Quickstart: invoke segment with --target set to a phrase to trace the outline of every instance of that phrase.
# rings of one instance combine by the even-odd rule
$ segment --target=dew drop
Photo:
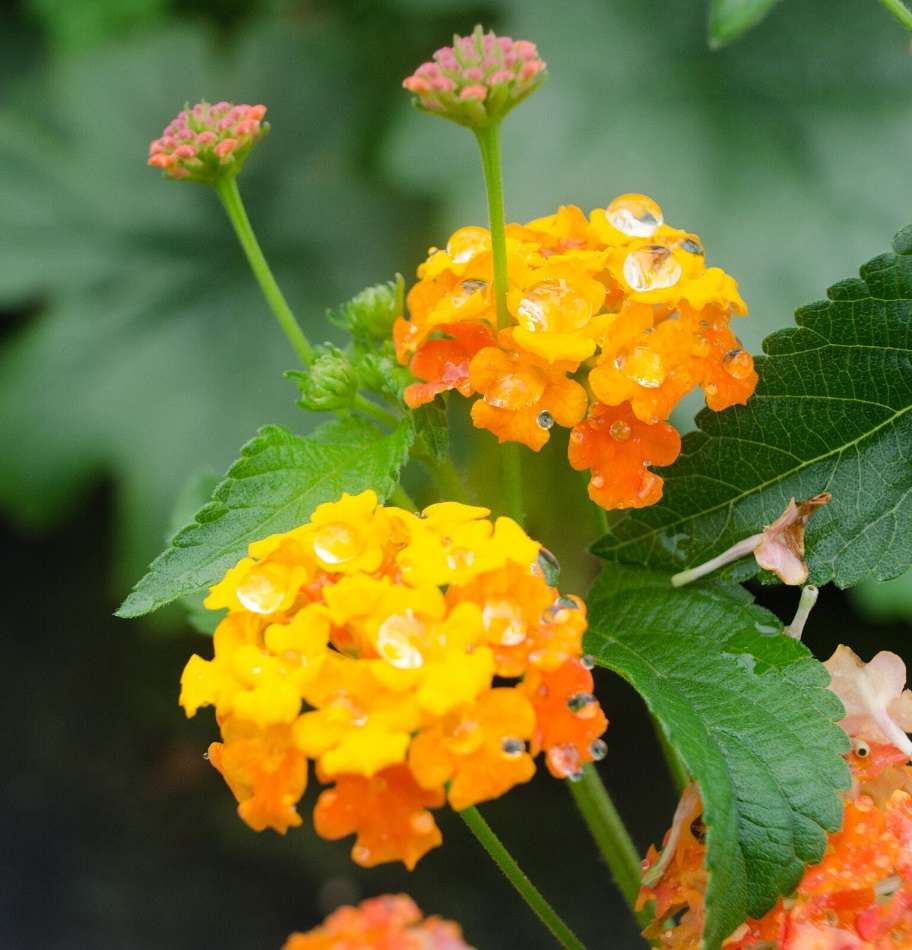
[[[517,317],[520,325],[530,332],[572,332],[584,328],[589,322],[593,314],[593,308],[590,301],[563,278],[549,278],[532,286],[526,291],[517,308]]]
[[[661,355],[650,347],[636,346],[631,353],[625,368],[625,375],[644,388],[652,389],[659,388],[665,380],[667,375]]]
[[[600,739],[595,739],[590,743],[589,751],[591,756],[594,761],[601,761],[607,754],[608,748],[606,743]]]
[[[553,427],[555,421],[552,415],[546,410],[545,410],[538,414],[536,421],[537,425],[542,429],[549,430]]]
[[[489,250],[490,244],[488,233],[483,227],[469,226],[458,229],[451,237],[447,244],[446,250],[448,255],[455,264],[466,264],[480,253]]]
[[[578,769],[567,774],[567,779],[571,782],[576,783],[580,782],[583,778],[584,774],[582,769]]]
[[[403,613],[390,616],[378,628],[376,639],[376,648],[379,656],[394,668],[406,670],[420,668],[424,661],[421,651],[415,645],[412,639],[424,633],[424,625],[409,608]]]
[[[564,744],[562,745],[552,746],[547,750],[546,757],[551,770],[556,776],[565,778],[580,771],[580,758],[578,749],[573,744]]]
[[[624,280],[635,292],[645,292],[673,287],[680,279],[683,270],[668,248],[660,245],[646,245],[635,250],[628,254],[623,267]]]
[[[315,534],[313,544],[314,553],[320,561],[329,566],[336,566],[349,562],[358,556],[363,550],[363,542],[359,534],[348,525],[341,522],[331,522],[320,527]]]
[[[742,380],[747,378],[751,373],[753,369],[753,361],[751,355],[739,347],[731,350],[724,355],[722,359],[722,364],[727,373],[737,380]]]
[[[633,237],[651,237],[663,222],[663,214],[658,204],[648,196],[637,194],[624,194],[613,200],[606,209],[606,216],[610,224],[619,231]]]
[[[609,428],[609,433],[612,439],[621,443],[628,441],[631,435],[631,428],[630,424],[623,420],[618,419],[612,422]]]
[[[515,738],[505,738],[502,742],[502,750],[505,756],[511,758],[515,758],[521,755],[525,750],[525,744],[522,740]]]
[[[580,662],[583,667],[588,670],[591,670],[596,666],[594,658],[591,655],[587,654],[581,657]]]
[[[583,692],[578,692],[568,697],[567,702],[568,708],[574,713],[578,714],[583,712],[588,707],[596,702],[595,698],[591,693]]]
[[[365,846],[361,845],[356,845],[352,850],[351,855],[354,862],[360,865],[366,865],[371,857],[371,850]]]
[[[433,832],[435,827],[435,822],[433,817],[428,811],[422,811],[413,815],[410,820],[410,825],[411,829],[415,834],[422,835],[427,835]]]
[[[203,758],[208,761],[210,758],[209,752],[208,751],[203,753]]]
[[[696,241],[691,238],[686,238],[681,241],[679,245],[682,249],[691,254],[700,256],[704,256],[704,248]]]
[[[558,583],[561,569],[559,561],[554,554],[545,547],[541,547],[536,562],[539,569],[547,584],[553,587]]]
[[[603,475],[599,474],[594,474],[590,481],[593,488],[598,489],[604,487],[605,483],[605,479]]]
[[[526,625],[519,606],[509,601],[498,601],[486,603],[482,611],[482,621],[485,630],[493,641],[505,646],[514,646],[524,641],[527,635]]]
[[[285,596],[284,590],[274,584],[270,578],[262,571],[253,571],[241,582],[236,591],[237,598],[246,610],[259,614],[271,614],[277,611],[281,606]]]

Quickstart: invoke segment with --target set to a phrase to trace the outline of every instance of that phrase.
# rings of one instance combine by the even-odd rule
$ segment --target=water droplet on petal
[[[607,745],[602,739],[594,739],[590,745],[589,750],[591,756],[594,761],[600,761],[606,757],[608,749]]]
[[[566,778],[580,771],[580,758],[578,749],[573,744],[564,744],[548,748],[546,755],[549,766],[555,775]]]
[[[748,377],[751,373],[753,369],[753,359],[747,352],[740,348],[736,348],[726,353],[723,357],[722,364],[727,373],[737,380],[742,380]]]
[[[558,582],[561,569],[559,561],[554,554],[545,547],[541,547],[537,559],[537,566],[548,585],[554,587]]]
[[[580,782],[583,778],[584,774],[582,769],[577,769],[566,776],[568,780],[574,783]]]
[[[563,278],[548,278],[527,289],[517,308],[517,315],[520,325],[530,332],[570,332],[582,329],[588,324],[593,314],[593,308],[590,301]]]
[[[415,669],[421,667],[424,661],[421,651],[415,646],[413,639],[421,636],[424,632],[424,623],[415,616],[412,610],[408,609],[403,613],[390,616],[379,626],[376,637],[376,650],[380,657],[396,669]]]
[[[702,256],[704,255],[704,248],[696,241],[691,238],[686,238],[681,241],[679,245],[682,249],[691,254]]]
[[[410,820],[410,825],[413,832],[419,835],[427,835],[433,832],[435,825],[434,817],[428,811],[422,811],[413,815]]]
[[[476,226],[469,226],[458,229],[451,237],[447,244],[446,251],[451,260],[457,264],[465,264],[477,255],[490,249],[490,242],[487,230]]]
[[[708,383],[703,387],[706,395],[707,396],[711,397],[717,394],[718,390],[718,386],[713,383]]]
[[[539,401],[545,390],[546,378],[538,367],[524,367],[521,372],[509,372],[500,377],[484,394],[485,402],[494,407],[515,410],[530,406]]]
[[[502,748],[504,755],[510,758],[515,758],[521,755],[525,750],[525,744],[522,740],[515,738],[505,738],[502,742]]]
[[[625,367],[625,375],[642,387],[651,389],[660,387],[665,380],[667,375],[661,355],[650,347],[636,346],[631,352]]]
[[[203,753],[203,758],[208,761],[210,757],[209,753],[208,751]]]
[[[508,601],[487,602],[482,611],[482,620],[484,628],[491,640],[505,646],[514,646],[524,641],[527,635],[526,625],[519,605]]]
[[[619,419],[612,422],[609,428],[609,435],[616,441],[622,443],[628,441],[631,435],[631,428],[630,424],[623,420]]]
[[[259,614],[272,614],[281,607],[286,592],[280,587],[276,586],[264,572],[255,570],[246,576],[237,589],[236,594],[239,601],[246,610]]]
[[[461,282],[459,286],[450,296],[450,300],[453,306],[458,308],[462,306],[476,293],[485,289],[487,285],[486,281],[478,279],[468,279]]]
[[[662,212],[658,204],[648,196],[637,194],[625,194],[615,199],[607,206],[606,215],[609,223],[620,232],[633,237],[651,237],[664,221]]]
[[[581,714],[588,707],[596,702],[595,698],[591,693],[583,692],[578,692],[568,697],[567,701],[567,705],[570,710],[577,714]]]
[[[554,424],[554,418],[546,409],[537,416],[536,422],[539,427],[545,430],[550,430]]]
[[[590,655],[586,654],[581,657],[580,662],[583,667],[588,670],[592,670],[596,664],[594,658]]]
[[[635,250],[628,254],[623,267],[624,280],[635,292],[645,292],[672,287],[680,280],[682,268],[669,249],[660,245],[646,245]]]
[[[599,489],[605,486],[605,480],[604,476],[599,473],[593,475],[590,481],[593,488]]]
[[[362,552],[364,546],[361,536],[350,526],[341,522],[333,522],[321,526],[317,531],[314,537],[313,546],[314,552],[318,559],[328,566],[335,566],[347,563],[355,558]]]
[[[354,862],[360,865],[366,865],[371,857],[371,853],[370,849],[362,845],[356,845],[352,850],[351,854]]]

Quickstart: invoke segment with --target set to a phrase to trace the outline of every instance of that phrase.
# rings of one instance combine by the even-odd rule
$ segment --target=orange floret
[[[380,950],[473,950],[463,940],[460,927],[455,923],[435,917],[423,918],[420,910],[410,897],[401,893],[368,899],[355,906],[342,906],[329,915],[321,925],[306,933],[291,934],[282,950],[366,950],[371,947]]]
[[[314,827],[321,837],[334,840],[353,834],[357,836],[351,854],[355,863],[367,867],[399,859],[411,870],[424,854],[441,844],[442,836],[429,810],[443,805],[445,797],[442,787],[430,788],[419,786],[406,765],[397,765],[387,769],[370,778],[354,775],[339,775],[333,787],[321,793],[314,810]]]
[[[746,403],[753,394],[758,381],[753,359],[741,346],[740,342],[731,330],[726,319],[717,318],[711,321],[703,317],[700,313],[684,309],[681,322],[692,328],[690,370],[695,383],[704,389],[707,406],[714,411],[721,411],[733,405]]]
[[[485,693],[471,707],[451,713],[442,720],[420,732],[410,747],[409,764],[419,784],[433,789],[449,781],[448,798],[453,809],[461,810],[482,801],[498,797],[516,785],[531,780],[535,770],[534,764],[526,749],[526,742],[532,735],[535,716],[529,701],[516,689],[498,688]]]
[[[570,659],[553,671],[531,670],[524,679],[522,688],[529,697],[535,712],[535,728],[532,739],[533,756],[543,749],[548,769],[557,778],[577,777],[584,764],[603,758],[607,749],[600,738],[607,728],[608,722],[593,692],[594,683],[591,671],[580,659]]]
[[[493,332],[485,323],[469,323],[445,325],[441,329],[448,336],[428,340],[419,348],[411,363],[411,372],[424,382],[409,385],[403,393],[407,405],[413,409],[432,401],[440,393],[455,389],[466,397],[472,392],[469,382],[469,363],[478,351],[495,343]]]
[[[639,508],[654,504],[661,498],[663,478],[648,469],[653,465],[664,466],[672,464],[680,452],[681,443],[679,433],[669,423],[661,422],[650,425],[638,420],[627,404],[611,407],[596,403],[592,408],[587,419],[575,427],[571,434],[568,453],[571,465],[578,470],[589,468],[593,472],[588,486],[590,498],[604,508]]]
[[[249,724],[232,718],[220,723],[224,742],[211,744],[208,751],[209,761],[222,775],[238,802],[238,814],[254,830],[261,831],[268,827],[284,835],[289,827],[298,827],[302,821],[295,807],[304,792],[307,782],[307,759],[293,746],[289,726],[273,726],[261,731]]]
[[[566,377],[566,370],[558,364],[550,365],[545,361],[526,353],[488,347],[479,351],[470,363],[470,382],[473,390],[483,397],[472,405],[472,417],[475,427],[487,429],[497,435],[499,442],[518,441],[537,451],[549,440],[551,427],[556,423],[572,427],[583,417],[587,403],[586,391],[576,382]]]

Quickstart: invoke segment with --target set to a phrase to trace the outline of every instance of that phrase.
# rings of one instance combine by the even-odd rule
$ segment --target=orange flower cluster
[[[507,227],[510,326],[497,330],[490,235],[483,227],[464,227],[455,232],[443,250],[432,248],[407,299],[409,319],[400,318],[393,329],[398,358],[420,381],[405,389],[405,402],[414,409],[450,389],[479,398],[472,404],[472,421],[504,441],[519,441],[537,452],[548,440],[554,423],[571,428],[569,459],[574,469],[591,469],[590,496],[605,509],[653,505],[662,495],[662,479],[649,468],[671,464],[680,452],[680,435],[666,420],[674,407],[693,387],[702,387],[708,407],[717,411],[748,400],[758,382],[751,359],[728,326],[732,315],[747,312],[734,280],[720,269],[705,267],[703,245],[695,235],[666,226],[659,206],[647,196],[627,194],[586,216],[577,206],[563,206],[556,214]]]
[[[723,943],[726,950],[762,950],[775,947],[787,950],[890,950],[912,946],[912,773],[906,753],[892,745],[856,740],[848,758],[854,781],[853,789],[846,802],[842,830],[831,835],[822,862],[807,869],[794,895],[781,900],[763,919],[746,921]],[[655,920],[643,933],[658,946],[682,950],[700,950],[702,937],[707,874],[704,865],[704,832],[700,821],[701,803],[694,788],[685,793],[661,856],[651,847],[644,864],[644,884],[639,897],[638,908],[654,901]]]
[[[202,705],[215,706],[223,741],[211,745],[208,756],[238,799],[240,817],[256,831],[270,827],[281,833],[302,823],[295,806],[306,788],[310,759],[321,782],[334,784],[320,795],[313,814],[316,832],[329,840],[356,834],[352,858],[363,866],[401,859],[410,868],[442,839],[431,811],[448,801],[457,811],[502,794],[533,776],[539,751],[554,776],[576,778],[584,764],[604,756],[606,719],[592,693],[591,665],[580,653],[586,618],[582,600],[561,595],[553,586],[556,565],[552,557],[508,518],[488,519],[489,510],[449,502],[433,505],[419,515],[379,504],[375,493],[368,491],[317,507],[308,524],[250,545],[249,553],[212,588],[205,605],[229,611],[215,631],[213,660],[192,656],[182,675],[181,703],[190,716]]]
[[[363,901],[357,907],[344,905],[329,915],[321,925],[306,933],[292,934],[284,945],[283,950],[365,950],[370,947],[379,950],[473,950],[463,939],[461,928],[456,923],[436,917],[423,918],[421,911],[408,895],[385,895]]]

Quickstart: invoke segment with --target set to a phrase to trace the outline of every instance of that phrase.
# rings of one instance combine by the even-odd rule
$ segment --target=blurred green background
[[[325,336],[324,310],[398,270],[410,277],[424,250],[461,224],[485,222],[480,177],[470,135],[412,111],[398,82],[453,33],[481,23],[537,41],[552,76],[504,128],[508,218],[525,219],[573,202],[590,209],[627,190],[654,194],[671,223],[701,233],[710,259],[737,276],[752,312],[738,328],[752,351],[798,307],[884,249],[912,212],[912,68],[908,38],[874,0],[786,0],[760,28],[718,53],[706,48],[704,7],[699,0],[579,0],[575,3],[328,0],[25,0],[6,9],[0,40],[0,497],[9,676],[3,698],[9,763],[0,812],[6,853],[0,878],[0,943],[4,947],[277,948],[290,930],[309,927],[336,904],[391,889],[409,889],[426,910],[461,919],[470,940],[482,948],[550,945],[455,822],[443,819],[447,841],[410,876],[398,867],[361,871],[348,862],[346,844],[320,842],[305,827],[283,839],[243,828],[227,791],[200,755],[215,731],[210,715],[186,723],[175,704],[178,675],[187,655],[206,646],[173,612],[154,625],[114,622],[110,611],[163,543],[173,502],[188,476],[204,467],[221,472],[264,421],[309,426],[281,372],[294,362],[260,299],[212,193],[166,182],[144,164],[147,143],[187,100],[224,98],[268,104],[273,131],[248,164],[241,183],[255,227],[289,297],[315,339]],[[573,924],[594,948],[639,945],[562,788],[546,776],[487,809],[494,823]],[[612,722],[604,774],[642,849],[662,834],[674,806],[643,710],[623,684],[605,678],[600,691]],[[819,657],[844,640],[865,655],[889,647],[906,656],[912,581],[903,579],[846,595],[826,590],[808,636]],[[542,531],[552,502],[545,461],[535,467]],[[794,608],[788,593],[765,591],[760,596],[785,616]]]

